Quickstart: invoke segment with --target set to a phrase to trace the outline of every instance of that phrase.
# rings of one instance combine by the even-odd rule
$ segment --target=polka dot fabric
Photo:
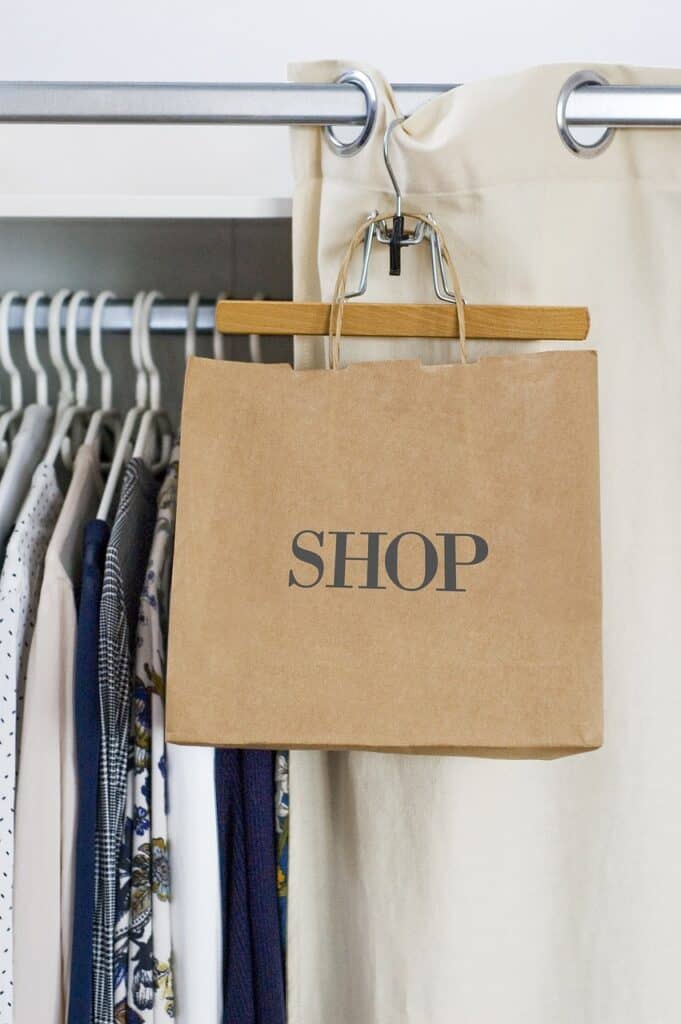
[[[0,577],[0,1024],[11,1024],[13,1019],[12,976],[12,910],[15,782],[20,749],[21,710],[28,655],[34,625],[46,551],[63,501],[52,465],[40,464],[34,474],[30,488],[9,541]]]

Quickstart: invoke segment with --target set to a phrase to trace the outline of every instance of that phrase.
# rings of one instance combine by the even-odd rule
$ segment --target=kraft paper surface
[[[352,748],[520,757],[549,757],[598,747],[602,741],[601,605],[597,360],[592,351],[563,351],[483,358],[476,363],[424,366],[411,360],[354,365],[340,370],[294,371],[287,367],[191,359],[184,396],[178,518],[170,629],[167,735],[172,742],[247,747]]]

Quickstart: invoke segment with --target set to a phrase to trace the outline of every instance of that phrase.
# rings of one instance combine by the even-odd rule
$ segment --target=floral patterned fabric
[[[170,909],[170,879],[168,844],[166,754],[164,732],[165,677],[169,594],[177,489],[179,449],[177,445],[159,495],[155,530],[140,604],[137,628],[131,725],[132,758],[127,790],[131,797],[131,810],[126,822],[126,832],[131,839],[130,890],[130,921],[128,941],[128,980],[126,1024],[150,1024],[174,1019],[174,1003]]]
[[[289,808],[289,770],[288,751],[278,751],[275,757],[275,817],[277,865],[277,888],[282,955],[285,959],[286,947],[288,879]]]

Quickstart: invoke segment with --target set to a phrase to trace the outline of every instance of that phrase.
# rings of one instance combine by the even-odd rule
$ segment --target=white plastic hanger
[[[11,356],[9,317],[12,303],[20,298],[18,291],[9,291],[3,295],[0,301],[0,363],[4,371],[8,374],[10,383],[10,409],[0,415],[0,469],[4,469],[9,455],[11,441],[20,423],[23,413],[23,386],[20,372]]]
[[[187,326],[185,334],[185,364],[192,357],[196,355],[197,328],[197,321],[198,309],[200,301],[200,294],[197,290],[190,294],[187,304]]]
[[[66,337],[66,349],[69,361],[75,374],[75,404],[84,407],[88,405],[88,394],[89,390],[87,369],[80,357],[77,341],[77,322],[79,307],[85,301],[89,300],[90,296],[86,290],[79,290],[72,295],[67,310],[65,339]]]
[[[249,355],[251,363],[262,363],[262,350],[261,335],[254,333],[249,333]],[[262,301],[265,299],[265,295],[258,291],[253,297],[253,301]]]
[[[46,370],[38,354],[36,340],[35,315],[38,304],[47,297],[42,290],[34,290],[28,297],[26,304],[24,316],[24,341],[27,360],[29,365],[35,376],[36,398],[36,404],[43,406],[49,406],[48,385],[48,378]]]
[[[72,375],[68,362],[65,357],[62,345],[62,336],[61,319],[62,307],[71,294],[69,289],[64,288],[59,290],[53,297],[50,303],[48,314],[48,339],[50,359],[56,371],[59,384],[59,391],[57,396],[55,418],[53,426],[53,436],[59,428],[64,411],[75,403],[75,396]],[[62,453],[65,458],[65,463],[71,463],[71,440],[68,436],[62,446]]]
[[[56,369],[59,382],[59,393],[56,407],[58,416],[63,410],[74,402],[74,396],[73,383],[69,367],[64,355],[62,347],[61,312],[64,304],[70,293],[70,289],[64,288],[57,291],[50,302],[48,317],[48,341],[51,360]]]
[[[105,521],[109,520],[122,472],[132,452],[132,439],[147,406],[148,382],[142,359],[140,340],[141,316],[146,294],[140,290],[133,299],[131,314],[130,349],[132,362],[136,371],[135,394],[135,404],[128,412],[125,418],[98,511],[97,518]]]
[[[81,429],[81,441],[92,412],[88,405],[88,386],[87,371],[79,356],[77,345],[77,318],[80,305],[90,297],[86,291],[77,291],[69,300],[66,322],[66,347],[70,362],[75,372],[75,403],[66,407],[59,417],[48,448],[45,459],[51,465],[55,465],[60,457],[66,470],[72,470],[78,442],[72,435],[73,428],[78,425]]]
[[[113,408],[113,388],[111,371],[104,358],[102,344],[102,319],[106,303],[116,297],[112,291],[104,291],[98,294],[93,305],[91,316],[90,344],[92,361],[100,376],[100,407],[92,413],[84,444],[100,446],[104,430],[109,430],[114,438],[114,448],[117,445],[121,430],[120,423],[121,417],[119,412]]]
[[[142,460],[154,473],[162,472],[168,465],[172,451],[173,431],[169,416],[162,407],[160,374],[153,358],[150,334],[150,319],[153,302],[162,295],[158,292],[150,292],[145,298],[141,320],[142,320],[140,335],[142,358],[149,380],[149,407],[142,417],[132,457]],[[154,462],[154,450],[157,442],[160,446],[160,455],[158,461]]]
[[[213,331],[213,359],[224,360],[224,336],[219,330],[216,322]],[[219,301],[226,299],[228,297],[226,292],[220,292],[216,298],[216,308]]]

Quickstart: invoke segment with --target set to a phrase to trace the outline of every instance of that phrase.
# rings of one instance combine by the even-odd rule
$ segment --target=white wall
[[[677,65],[681,10],[677,0],[563,0],[472,0],[456,3],[437,0],[346,0],[341,5],[322,0],[119,0],[105,4],[82,0],[3,0],[2,79],[284,80],[287,61],[339,56],[374,63],[393,81],[464,81],[508,71],[530,64],[568,60]],[[290,189],[286,133],[279,129],[182,129],[165,129],[29,128],[21,126],[1,129],[0,194],[20,197],[34,191],[212,195],[232,193],[283,195]]]
[[[677,0],[570,0],[559,4],[552,0],[446,0],[346,0],[338,4],[323,0],[115,0],[106,4],[81,0],[4,0],[2,78],[270,80],[284,79],[287,60],[343,56],[375,63],[394,81],[460,81],[511,70],[525,65],[575,59],[670,65],[678,63],[681,14]]]

